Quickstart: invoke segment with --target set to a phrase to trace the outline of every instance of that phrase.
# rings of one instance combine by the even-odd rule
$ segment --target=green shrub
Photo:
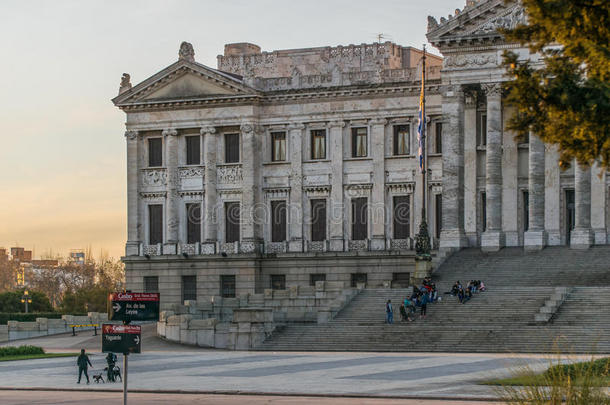
[[[22,345],[24,346],[14,347],[9,346],[7,347],[0,347],[0,358],[10,356],[32,355],[45,354],[44,349],[40,347],[28,345]]]
[[[606,377],[610,376],[610,358],[601,358],[587,362],[583,362],[568,364],[556,365],[549,368],[545,373],[547,377],[555,375],[563,375],[568,376],[573,379],[580,375],[590,375],[598,377]]]
[[[0,312],[0,325],[5,325],[9,321],[32,322],[36,320],[36,318],[61,319],[62,314],[57,312],[47,312],[27,313],[22,313]]]

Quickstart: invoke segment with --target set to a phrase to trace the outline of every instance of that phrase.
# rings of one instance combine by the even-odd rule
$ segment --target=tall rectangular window
[[[322,241],[326,240],[326,221],[327,223],[326,214],[326,199],[315,199],[311,201],[311,241]]]
[[[186,144],[186,165],[199,165],[201,162],[201,136],[185,136]]]
[[[271,160],[275,162],[280,161],[286,161],[286,132],[271,132],[272,146],[272,153]]]
[[[160,243],[163,243],[163,206],[159,204],[149,205],[149,244],[152,245]]]
[[[195,301],[197,300],[197,289],[196,276],[182,276],[182,301],[190,300]]]
[[[393,155],[408,155],[410,151],[409,145],[410,139],[410,125],[396,125],[392,128],[394,129],[393,140]]]
[[[271,285],[271,289],[276,290],[285,290],[286,288],[286,276],[284,275],[271,275],[270,277]]]
[[[352,128],[352,157],[367,157],[367,128],[363,127],[358,128]]]
[[[486,112],[477,112],[477,146],[482,146],[480,147],[486,146],[487,140],[487,116]]]
[[[318,130],[311,130],[311,160],[322,159],[326,159],[326,129],[320,129]]]
[[[359,198],[354,198],[351,200],[352,210],[352,240],[363,240],[367,239],[368,229],[368,205],[366,196]]]
[[[435,153],[440,154],[442,153],[442,122],[437,122],[435,125]]]
[[[239,134],[225,134],[225,163],[238,163],[240,159],[239,150],[240,145],[239,144]]]
[[[442,194],[436,194],[435,197],[435,235],[437,239],[440,239],[441,232],[442,226]]]
[[[163,155],[162,150],[162,138],[148,138],[148,149],[149,167],[158,167],[162,166],[162,159]]]
[[[240,240],[240,202],[225,202],[225,239],[227,243],[236,242]]]
[[[158,276],[144,276],[143,280],[144,288],[144,292],[149,293],[155,293],[159,292],[158,283]]]
[[[236,295],[236,279],[235,275],[220,275],[220,292],[222,297],[227,298],[234,298]]]
[[[201,203],[190,203],[186,204],[187,226],[187,243],[197,243],[201,242]]]
[[[393,196],[393,215],[394,235],[394,239],[407,239],[410,235],[410,196]]]
[[[310,274],[310,286],[315,286],[317,281],[326,281],[326,274],[321,274],[317,273],[319,274]]]
[[[287,216],[287,210],[285,201],[271,201],[271,224],[272,242],[281,242],[286,240]]]
[[[481,192],[481,225],[482,231],[486,231],[486,225],[487,227],[486,220],[486,192]]]
[[[523,220],[524,228],[523,226],[524,231],[528,231],[529,227],[529,191],[525,190],[527,191],[523,191]]]

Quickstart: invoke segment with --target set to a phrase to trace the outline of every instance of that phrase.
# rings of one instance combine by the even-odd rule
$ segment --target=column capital
[[[345,126],[345,122],[340,120],[329,121],[329,126],[330,128],[337,127],[342,128]]]
[[[494,83],[485,83],[481,84],[481,87],[487,97],[501,97],[502,93],[502,84],[498,82]]]
[[[215,134],[216,132],[216,128],[213,126],[203,126],[205,127],[201,127],[200,132],[201,135],[210,134]]]
[[[305,127],[304,123],[300,122],[296,122],[298,123],[291,123],[287,126],[288,130],[301,130],[305,129]]]
[[[178,131],[177,130],[172,128],[169,128],[162,131],[162,133],[163,136],[176,136],[178,135]]]
[[[243,133],[247,134],[253,132],[251,133],[259,134],[264,132],[263,128],[260,126],[252,122],[245,122],[247,123],[242,123],[240,126],[240,132]]]
[[[473,89],[469,89],[464,91],[464,98],[465,106],[470,108],[475,107],[476,107],[478,100],[478,92]]]
[[[124,136],[129,140],[134,140],[136,139],[138,135],[138,131],[132,130],[126,130]]]
[[[387,121],[385,118],[379,117],[378,117],[371,119],[370,122],[371,125],[386,125]]]

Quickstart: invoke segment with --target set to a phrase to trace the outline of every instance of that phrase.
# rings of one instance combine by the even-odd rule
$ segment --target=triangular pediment
[[[119,106],[133,104],[149,103],[163,101],[183,101],[198,99],[223,98],[235,96],[256,94],[255,90],[245,85],[239,77],[222,72],[197,63],[184,60],[179,61],[128,90],[121,93],[112,101]]]
[[[445,44],[474,40],[478,41],[488,38],[495,38],[502,37],[500,30],[513,28],[520,24],[526,23],[526,16],[523,8],[517,1],[507,2],[503,0],[472,0],[467,7],[462,10],[456,10],[453,16],[446,18],[442,17],[439,22],[433,17],[428,17],[428,30],[427,37],[429,41],[437,47],[441,47]]]

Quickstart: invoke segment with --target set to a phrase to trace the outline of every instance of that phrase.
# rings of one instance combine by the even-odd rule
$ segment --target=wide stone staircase
[[[466,249],[451,256],[433,275],[443,300],[428,306],[428,317],[411,322],[401,322],[398,308],[403,298],[411,293],[411,289],[365,289],[328,324],[290,324],[281,328],[263,343],[262,350],[327,351],[427,351],[450,352],[552,352],[557,350],[573,353],[597,352],[610,354],[610,247],[593,248],[585,252],[551,247],[537,253],[524,253],[522,249],[508,248],[496,253],[483,253],[477,249]],[[486,292],[478,293],[468,302],[460,304],[455,297],[443,293],[458,279],[464,284],[471,279],[482,279],[488,288]],[[535,316],[558,287],[574,287],[548,323],[535,323]],[[395,309],[393,326],[385,324],[385,303],[389,298]]]

